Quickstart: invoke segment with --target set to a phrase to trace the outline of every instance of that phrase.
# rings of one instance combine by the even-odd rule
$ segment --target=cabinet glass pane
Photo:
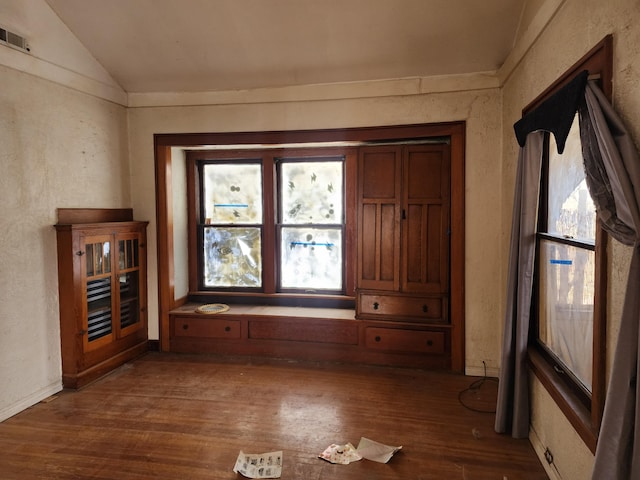
[[[111,298],[112,292],[111,277],[87,281],[87,333],[89,342],[111,334],[112,330],[112,321]]]
[[[119,269],[123,270],[123,269],[127,268],[126,265],[127,261],[125,244],[125,240],[119,240],[118,245],[118,249]]]
[[[204,232],[204,282],[206,287],[260,287],[262,283],[261,228],[255,227],[205,227]]]
[[[134,324],[140,321],[139,312],[139,293],[138,288],[139,284],[138,279],[139,274],[138,270],[119,275],[120,303],[120,327],[123,328]]]
[[[103,266],[104,268],[103,261],[103,244],[94,244],[94,255],[95,253],[94,262],[94,267],[96,275],[102,274],[104,271]]]
[[[119,240],[118,256],[119,258],[119,268],[123,270],[139,266],[138,261],[138,239],[128,239],[126,240]]]
[[[539,339],[574,374],[587,390],[591,391],[592,380],[593,315],[595,256],[594,251],[542,240],[540,247],[540,302]]]
[[[133,266],[137,267],[140,265],[139,260],[139,243],[138,239],[134,239],[132,243],[133,243]]]
[[[280,163],[282,201],[281,199],[281,224],[342,224],[343,210],[343,161],[303,162],[291,161]]]
[[[87,276],[95,276],[94,263],[94,258],[95,260],[94,253],[93,244],[87,244],[85,247],[86,266]]]
[[[205,219],[204,224],[262,224],[262,176],[260,164],[216,164],[204,164],[204,203]]]
[[[87,276],[101,275],[102,274],[111,272],[110,242],[97,242],[99,243],[87,244],[85,246]]]
[[[309,290],[342,290],[342,230],[337,228],[288,227],[282,227],[281,232],[281,287]]]

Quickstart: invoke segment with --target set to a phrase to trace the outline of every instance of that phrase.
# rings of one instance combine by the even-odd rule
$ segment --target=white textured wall
[[[497,88],[476,91],[369,98],[351,98],[340,100],[328,100],[180,107],[129,108],[132,173],[134,210],[142,216],[155,222],[153,133],[217,132],[338,128],[466,120],[467,124],[466,165],[466,358],[467,370],[482,374],[482,361],[495,370],[499,360],[499,342],[495,333],[500,325],[500,294],[497,288],[501,281],[500,216],[502,199],[500,190],[501,118],[501,95]],[[150,338],[158,338],[157,284],[153,279],[150,283]],[[155,223],[150,226],[149,256],[150,278],[157,278]]]
[[[0,204],[2,208],[0,225],[0,421],[61,388],[61,370],[57,278],[56,238],[53,226],[57,222],[56,207],[103,207],[118,208],[130,206],[126,113],[124,108],[0,65],[2,84],[0,91]]]
[[[517,152],[517,146],[512,126],[521,116],[521,110],[558,77],[585,54],[606,35],[611,33],[614,37],[614,105],[625,121],[637,145],[640,138],[640,90],[638,81],[640,74],[640,0],[567,0],[503,87],[503,129],[504,147],[503,151],[505,204],[503,215],[504,230],[508,236]],[[552,451],[559,476],[564,480],[583,480],[590,477],[593,460],[592,454],[571,428],[544,389],[534,378],[532,427],[542,447],[548,447]],[[609,251],[608,338],[609,360],[614,348],[630,256],[628,248],[611,239]],[[502,240],[508,246],[508,238]]]

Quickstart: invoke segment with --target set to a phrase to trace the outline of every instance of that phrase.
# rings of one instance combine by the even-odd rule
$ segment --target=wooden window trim
[[[452,334],[451,355],[451,371],[463,372],[465,365],[465,271],[464,267],[465,249],[465,177],[466,122],[462,121],[452,122],[338,129],[223,133],[172,133],[154,134],[154,149],[156,192],[157,277],[158,283],[159,350],[171,351],[169,312],[184,303],[187,299],[176,299],[174,285],[173,207],[171,178],[172,174],[172,148],[187,149],[209,145],[287,144],[292,143],[390,141],[404,139],[439,137],[449,137],[451,141],[451,216],[450,241],[451,251],[450,272],[450,321]],[[350,195],[356,195],[355,187]],[[355,230],[348,234],[355,235]]]
[[[606,390],[606,300],[607,284],[606,265],[608,236],[599,222],[596,231],[595,270],[594,318],[593,327],[593,361],[594,371],[592,386],[591,408],[587,407],[554,369],[552,363],[535,341],[531,342],[528,351],[528,358],[533,372],[554,400],[590,450],[595,453],[598,435],[603,413]],[[612,75],[613,39],[609,34],[523,110],[523,115],[534,109],[552,94],[571,80],[581,71],[586,70],[599,78],[601,88],[608,99],[612,98]]]

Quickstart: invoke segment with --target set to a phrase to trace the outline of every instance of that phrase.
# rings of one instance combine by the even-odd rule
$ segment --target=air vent
[[[17,34],[0,27],[0,44],[4,44],[10,47],[18,49],[24,52],[29,52],[30,49],[25,38]]]

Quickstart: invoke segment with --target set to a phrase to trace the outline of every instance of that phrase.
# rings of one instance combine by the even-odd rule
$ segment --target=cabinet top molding
[[[122,222],[133,221],[133,212],[132,208],[116,209],[88,208],[57,208],[58,220],[58,224],[80,224],[114,222]]]

